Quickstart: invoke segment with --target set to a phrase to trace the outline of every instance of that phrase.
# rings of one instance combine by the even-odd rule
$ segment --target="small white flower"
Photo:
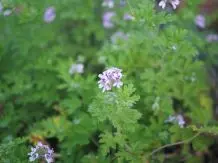
[[[161,0],[158,5],[163,9],[166,7],[167,0]]]
[[[32,153],[29,159],[30,162],[32,162],[39,158],[39,154],[38,153],[34,153],[33,155]]]
[[[37,147],[42,147],[44,145],[40,142],[38,142]]]
[[[72,76],[72,74],[79,73],[80,74],[84,72],[84,65],[82,64],[72,64],[70,70],[69,68],[69,72]]]
[[[105,71],[101,74],[100,74],[97,76],[101,79],[98,81],[99,87],[100,88],[104,89],[102,91],[104,92],[112,89],[112,87],[115,87],[120,88],[123,84],[123,82],[121,82],[122,74],[122,70],[117,68],[113,68],[115,67],[111,68]]]
[[[107,7],[112,8],[114,7],[114,0],[104,0],[102,4],[103,7]]]
[[[13,10],[8,9],[4,11],[3,14],[4,16],[8,16],[11,15],[12,11]]]
[[[174,51],[178,49],[177,48],[174,44],[172,47],[172,48]]]
[[[201,15],[197,15],[195,18],[195,22],[196,26],[203,29],[204,27],[205,29],[206,23],[205,24],[206,21],[204,16],[200,14]]]
[[[191,82],[189,81],[194,82],[197,80],[196,73],[194,72],[189,76],[185,76],[184,79],[185,80]]]
[[[53,161],[53,150],[49,149],[48,149],[47,153],[44,155],[45,159],[47,162],[48,163],[52,163]]]
[[[178,0],[171,0],[170,2],[174,10],[175,9],[177,8],[177,7],[180,3],[180,1]]]
[[[178,115],[176,119],[179,126],[182,128],[184,127],[185,123],[184,119],[182,115]]]
[[[168,116],[170,117],[166,120],[164,121],[167,123],[171,122],[175,123],[176,122],[182,129],[184,127],[185,123],[185,121],[182,115],[178,114],[180,115],[174,116]]]

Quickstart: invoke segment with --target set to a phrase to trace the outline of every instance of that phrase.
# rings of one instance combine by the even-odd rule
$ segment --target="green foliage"
[[[135,90],[134,89],[132,85],[128,85],[130,86],[124,86],[124,88],[119,90],[115,92],[108,92],[102,95],[102,93],[99,93],[99,95],[97,95],[96,99],[90,107],[89,110],[92,114],[93,117],[95,117],[101,122],[108,120],[111,122],[114,127],[115,128],[120,132],[133,132],[137,126],[137,120],[140,118],[141,114],[136,110],[131,109],[131,108],[139,99],[139,97],[135,95],[132,95]]]
[[[9,140],[8,140],[4,142],[0,145],[0,162],[8,163],[12,162],[21,163],[28,162],[26,155],[27,155],[28,150],[26,146],[23,144],[25,143],[27,139],[25,138],[15,138],[17,139]]]
[[[197,5],[199,1],[195,0],[188,2],[187,6],[176,14],[174,12],[160,11],[155,2],[148,0],[128,0],[124,7],[119,6],[120,1],[116,0],[114,9],[103,8],[101,0],[68,0],[60,1],[48,0],[42,1],[2,0],[3,10],[11,9],[12,13],[8,16],[0,15],[1,42],[0,51],[0,163],[20,163],[28,162],[28,152],[30,152],[30,144],[34,144],[40,141],[48,143],[55,150],[55,162],[66,163],[72,162],[79,163],[107,163],[174,162],[184,158],[189,162],[199,162],[199,157],[192,155],[188,147],[191,143],[195,152],[205,152],[214,142],[214,136],[218,134],[217,122],[212,117],[213,102],[210,96],[210,86],[207,80],[207,68],[209,64],[216,62],[217,45],[207,43],[202,39],[205,35],[197,32],[192,21],[197,13]],[[102,92],[98,87],[97,76],[109,67],[117,67],[122,69],[123,76],[122,81],[124,85],[120,88],[114,88],[110,91]],[[116,15],[113,20],[114,28],[108,30],[102,26],[102,16],[105,11],[115,11]],[[43,19],[45,9],[51,6],[55,7],[56,17],[52,23],[46,23]],[[111,37],[115,31],[122,31],[128,34],[128,39],[120,39],[116,42],[112,41]],[[69,73],[72,64],[84,64],[84,73]],[[183,115],[185,123],[183,127],[176,121],[168,121],[169,116]],[[173,150],[172,158],[167,158],[164,149],[176,146],[180,147],[182,151]],[[206,62],[199,59],[200,53],[206,53],[211,54]],[[126,13],[132,14],[134,20],[124,21],[122,16]],[[24,136],[29,139],[18,138]]]

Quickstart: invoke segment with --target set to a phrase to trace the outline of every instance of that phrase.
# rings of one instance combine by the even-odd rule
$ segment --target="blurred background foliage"
[[[204,1],[195,0],[189,1],[182,1],[179,7],[175,10],[170,6],[163,10],[158,5],[160,1],[142,0],[115,0],[113,8],[102,6],[103,0],[40,0],[36,1],[12,0],[1,0],[2,8],[0,18],[0,42],[0,137],[0,162],[7,163],[21,163],[28,162],[27,154],[30,149],[30,145],[40,141],[51,146],[54,150],[56,162],[76,163],[143,162],[177,162],[194,163],[217,162],[217,139],[218,129],[216,120],[218,116],[217,69],[217,55],[218,49],[217,42],[207,42],[207,35],[217,33],[217,2],[212,0]],[[105,68],[114,66],[122,69],[124,73],[124,88],[111,92],[103,93],[98,88],[97,77]],[[194,21],[197,14],[204,14],[207,20],[205,29],[198,29]],[[167,118],[173,115],[182,115],[185,125],[182,129],[177,123],[166,123]],[[104,15],[108,11],[116,14],[112,19],[113,28],[104,27]],[[55,18],[49,22],[45,20],[45,12],[50,7],[54,8]],[[180,144],[171,146],[153,155],[152,151],[166,144],[171,144],[179,141],[185,141]],[[82,64],[85,68],[82,73],[71,72],[72,65]],[[134,17],[127,20],[123,19],[126,13]],[[113,99],[114,94],[117,99]]]

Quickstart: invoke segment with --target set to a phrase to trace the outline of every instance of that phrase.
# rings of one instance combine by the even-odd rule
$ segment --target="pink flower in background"
[[[204,27],[205,29],[206,23],[205,24],[206,21],[204,16],[200,14],[201,15],[197,15],[195,18],[195,22],[196,26],[203,29]]]
[[[208,43],[209,42],[214,42],[218,41],[218,34],[211,34],[207,35],[206,39]]]
[[[55,17],[56,19],[56,15],[55,8],[54,7],[50,7],[46,9],[44,15],[44,21],[47,23],[52,23],[50,22],[54,21]]]
[[[112,23],[112,18],[116,15],[115,12],[113,12],[107,11],[109,12],[105,12],[103,15],[103,26],[106,28],[113,28],[114,26],[113,21]]]
[[[99,87],[100,88],[104,89],[102,91],[104,92],[112,89],[112,87],[115,87],[120,88],[123,84],[123,82],[121,82],[122,74],[122,70],[117,68],[113,68],[115,67],[111,68],[105,71],[101,74],[100,74],[97,76],[101,79],[98,81]]]

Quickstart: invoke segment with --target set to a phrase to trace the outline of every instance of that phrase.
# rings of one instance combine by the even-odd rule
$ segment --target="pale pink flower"
[[[122,74],[122,70],[114,67],[109,69],[108,69],[101,74],[100,74],[97,76],[101,79],[98,81],[99,87],[100,88],[104,89],[102,91],[104,92],[112,89],[112,87],[115,87],[120,88],[123,84],[122,80],[121,82]]]
[[[32,146],[31,151],[32,152],[28,153],[29,157],[29,161],[32,162],[38,159],[43,159],[48,163],[52,163],[53,161],[53,156],[54,152],[52,148],[51,150],[47,145],[44,145],[40,142],[38,142],[38,143],[35,147],[34,149]]]

